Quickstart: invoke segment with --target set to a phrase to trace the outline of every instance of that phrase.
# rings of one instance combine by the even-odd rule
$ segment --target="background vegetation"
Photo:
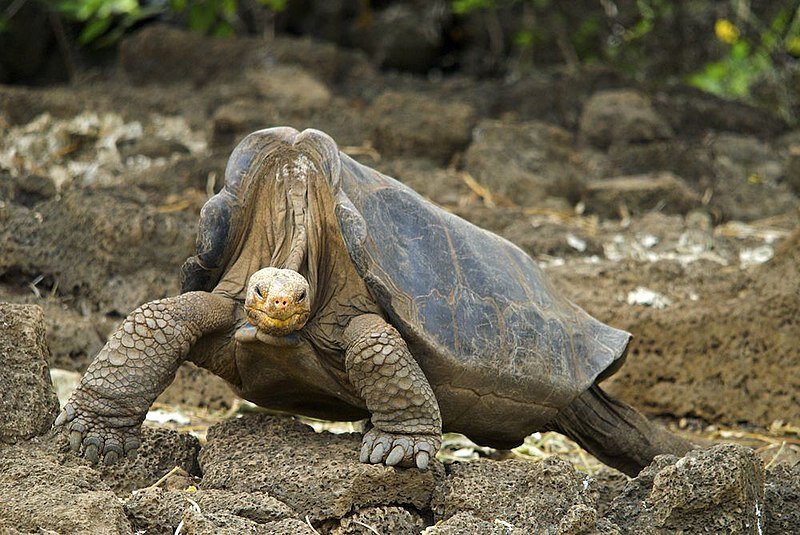
[[[578,0],[570,3],[551,0],[330,0],[326,2],[310,0],[0,0],[0,32],[10,30],[16,24],[25,24],[17,16],[23,6],[32,2],[45,8],[67,27],[66,36],[85,49],[113,47],[129,30],[153,21],[163,21],[214,36],[281,31],[307,34],[336,41],[337,44],[375,50],[378,46],[357,34],[368,34],[377,13],[399,8],[418,15],[420,32],[438,32],[430,47],[438,60],[421,64],[388,61],[384,66],[425,70],[463,70],[471,74],[517,76],[543,66],[564,64],[571,68],[600,63],[610,65],[640,79],[683,82],[718,95],[764,105],[794,123],[798,97],[792,91],[800,82],[798,59],[800,55],[800,0],[757,1],[745,0],[674,2],[663,0]],[[382,29],[375,29],[372,40],[392,37]],[[414,43],[409,43],[409,54],[423,54]],[[409,40],[419,38],[405,29]]]

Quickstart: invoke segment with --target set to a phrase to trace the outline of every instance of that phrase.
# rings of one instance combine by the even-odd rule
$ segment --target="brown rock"
[[[233,514],[223,513],[209,513],[197,511],[193,508],[187,508],[183,515],[181,533],[185,535],[238,535],[244,534],[261,535],[314,535],[318,533],[307,524],[297,519],[288,519],[264,524],[260,524]]]
[[[351,145],[362,145],[369,134],[369,129],[363,115],[363,111],[353,106],[351,102],[341,98],[334,98],[326,105],[318,107],[300,107],[295,104],[288,105],[286,99],[281,98],[268,100],[247,97],[232,100],[223,104],[217,108],[212,117],[212,144],[228,151],[232,150],[237,142],[252,132],[277,125],[289,125],[301,130],[312,127],[324,131],[336,139],[341,148]]]
[[[254,87],[259,95],[263,98],[275,102],[285,108],[294,109],[314,109],[323,107],[331,101],[331,94],[326,86],[309,72],[296,66],[273,65],[266,68],[252,69],[247,71],[246,78]]]
[[[483,120],[473,130],[473,140],[465,154],[465,168],[481,185],[519,205],[527,206],[539,203],[549,196],[564,197],[575,202],[580,197],[583,172],[576,163],[577,159],[572,148],[573,141],[570,133],[556,126],[540,122],[531,122],[512,124],[494,120]]]
[[[587,211],[609,218],[619,217],[624,206],[631,214],[641,214],[651,211],[659,211],[684,214],[700,205],[700,198],[680,177],[668,172],[620,177],[589,182],[586,187],[585,200]]]
[[[794,211],[799,203],[796,193],[792,191],[790,180],[783,180],[784,176],[791,176],[791,169],[783,160],[782,156],[768,144],[752,136],[733,134],[720,134],[712,138],[710,146],[715,158],[714,162],[716,179],[712,187],[713,195],[710,203],[725,219],[753,220]]]
[[[521,460],[512,460],[500,462],[481,460],[452,466],[451,473],[445,482],[438,487],[433,503],[435,518],[446,519],[460,512],[468,512],[486,521],[501,521],[527,532],[540,532],[555,531],[562,519],[573,506],[580,505],[593,510],[596,499],[596,493],[589,480],[577,471],[566,461],[553,457],[537,463]]]
[[[62,296],[79,295],[82,302],[102,313],[126,314],[141,304],[158,297],[177,293],[179,286],[179,267],[193,249],[197,216],[189,212],[164,212],[147,202],[138,188],[69,188],[62,189],[60,196],[40,203],[34,212],[8,203],[5,215],[0,208],[0,243],[4,244],[0,258],[0,276],[16,270],[31,281],[38,273],[48,275],[39,285],[39,290],[45,292],[58,281],[58,293]]]
[[[211,410],[221,410],[233,407],[236,396],[225,381],[208,370],[200,368],[189,362],[184,362],[179,368],[174,381],[157,399],[157,403],[207,408]]]
[[[142,443],[134,459],[126,458],[111,466],[98,465],[96,469],[100,472],[103,479],[118,495],[127,496],[131,491],[151,485],[177,466],[191,475],[200,476],[197,458],[200,447],[198,439],[187,433],[180,433],[171,429],[144,427],[142,431]]]
[[[796,195],[800,195],[800,145],[790,154],[783,183]]]
[[[456,152],[467,146],[476,120],[475,110],[468,104],[456,101],[444,102],[420,93],[387,91],[374,100],[368,111],[368,118],[374,126],[374,136],[375,146],[380,153],[389,156],[398,156],[403,155],[430,158],[440,162],[448,162]]]
[[[125,508],[127,513],[137,530],[146,530],[150,535],[172,534],[184,517],[185,512],[193,507],[193,502],[198,505],[203,514],[236,516],[247,522],[266,525],[295,517],[294,511],[285,504],[264,493],[239,493],[216,490],[198,490],[193,492],[182,490],[169,491],[159,488],[149,488],[133,493],[126,503]]]
[[[611,147],[608,152],[611,170],[617,175],[635,175],[665,171],[669,171],[682,178],[700,192],[712,186],[716,175],[713,152],[708,145],[700,142],[677,139],[671,139],[643,144],[619,145]]]
[[[665,120],[656,113],[647,97],[636,91],[624,89],[597,92],[586,102],[580,120],[580,134],[587,142],[601,149],[605,149],[613,145],[648,142],[672,137],[672,130]]]
[[[800,462],[796,462],[792,467],[786,464],[779,464],[767,470],[764,501],[762,510],[767,528],[765,532],[768,535],[776,535],[790,533],[800,525]]]
[[[0,302],[0,387],[0,442],[13,443],[21,439],[28,439],[46,432],[50,427],[59,409],[58,399],[52,387],[47,363],[49,352],[45,339],[45,327],[42,309],[35,305],[19,305]]]
[[[482,519],[471,513],[465,512],[458,512],[446,520],[439,522],[434,526],[427,528],[423,533],[426,535],[461,535],[470,534],[493,535],[522,535],[527,532],[513,526],[502,520],[498,519],[491,521]]]
[[[375,533],[398,535],[415,535],[425,528],[427,522],[417,513],[401,507],[389,506],[380,507],[370,507],[359,510],[341,520],[339,524],[330,531],[330,535],[371,535]]]
[[[237,38],[233,39],[210,39],[198,33],[180,30],[166,25],[148,25],[121,42],[119,52],[121,66],[128,79],[135,84],[181,82],[192,82],[199,86],[238,74],[248,65],[255,63],[254,51],[256,46],[253,40]]]
[[[15,528],[25,533],[33,532],[38,533],[48,530],[59,533],[114,534],[131,534],[132,530],[126,517],[121,503],[112,491],[102,482],[98,473],[87,466],[66,466],[61,464],[56,456],[35,445],[27,446],[0,446],[0,532],[5,533],[4,527]]]
[[[206,489],[223,489],[236,492],[266,492],[290,506],[303,518],[307,516],[314,522],[331,518],[341,518],[353,510],[373,505],[406,504],[422,509],[428,508],[437,476],[441,478],[442,466],[436,462],[426,473],[413,469],[401,469],[359,463],[360,435],[348,434],[315,433],[311,428],[291,419],[260,414],[249,415],[214,426],[208,431],[207,444],[201,451],[200,462],[204,476],[202,485]]]
[[[615,499],[606,518],[627,531],[639,533],[759,533],[764,529],[764,473],[761,461],[752,449],[732,444],[722,444],[703,451],[694,451],[680,459],[670,456],[660,456],[624,489],[622,494]]]

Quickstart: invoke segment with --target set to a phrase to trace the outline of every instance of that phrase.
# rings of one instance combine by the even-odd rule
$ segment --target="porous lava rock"
[[[468,463],[453,465],[446,481],[438,487],[432,504],[436,519],[446,519],[460,512],[470,512],[475,516],[489,522],[498,521],[528,532],[541,532],[556,531],[561,520],[573,506],[580,505],[593,511],[597,499],[596,492],[588,477],[579,473],[566,461],[553,457],[538,462],[532,462],[524,460],[511,460],[499,462],[484,459]]]
[[[197,458],[200,447],[198,439],[192,435],[164,428],[144,427],[142,431],[142,443],[134,459],[126,458],[111,466],[100,465],[96,467],[104,481],[120,496],[126,496],[136,489],[144,488],[154,483],[177,466],[191,475],[200,476]]]
[[[96,471],[85,465],[63,465],[57,456],[34,444],[0,447],[0,533],[5,533],[6,528],[14,528],[24,533],[52,531],[58,533],[88,533],[102,535],[131,534],[132,531],[121,502]]]
[[[51,383],[48,366],[49,352],[45,338],[45,327],[42,309],[35,305],[0,304],[0,371],[0,442],[12,443],[42,434],[49,429],[59,409],[58,400]]]
[[[779,464],[767,470],[765,489],[765,504],[764,508],[767,528],[765,534],[770,535],[776,535],[790,533],[800,525],[800,462],[796,462],[792,465]]]
[[[447,519],[439,522],[423,531],[424,535],[458,535],[478,533],[485,535],[522,535],[526,532],[507,523],[500,520],[488,521],[478,517],[471,513],[467,512],[459,512]]]
[[[400,507],[392,506],[381,506],[379,507],[368,507],[357,511],[341,519],[338,526],[332,528],[329,535],[371,535],[375,533],[398,535],[416,535],[425,528],[427,524],[420,514],[415,511]]]
[[[135,529],[144,530],[149,534],[155,535],[162,534],[166,535],[174,533],[188,509],[198,508],[206,517],[204,521],[210,521],[209,515],[223,515],[240,517],[244,522],[262,525],[267,525],[296,517],[294,511],[287,505],[264,493],[257,492],[247,493],[218,490],[167,490],[157,487],[151,487],[134,492],[125,504],[125,509]],[[202,523],[201,519],[193,517],[195,521]]]
[[[319,535],[309,524],[297,519],[289,519],[261,524],[233,514],[225,513],[205,513],[189,507],[183,514],[181,533],[187,535],[239,535],[243,534],[262,535]]]
[[[360,463],[358,459],[361,443],[360,435],[350,434],[315,433],[312,428],[295,420],[262,414],[245,416],[216,425],[209,430],[206,444],[200,455],[204,489],[222,489],[234,492],[265,492],[285,503],[297,512],[302,519],[308,516],[312,522],[333,518],[341,518],[353,510],[374,505],[409,505],[419,509],[428,509],[437,477],[442,477],[443,467],[436,461],[426,472]]]
[[[751,448],[733,444],[720,444],[705,450],[695,450],[680,459],[673,456],[660,456],[636,478],[631,481],[614,501],[606,518],[619,526],[626,533],[762,533],[765,526],[764,509],[764,472],[762,462]]]

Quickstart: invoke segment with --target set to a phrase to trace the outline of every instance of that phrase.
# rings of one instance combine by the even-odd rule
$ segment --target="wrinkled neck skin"
[[[220,281],[217,290],[244,302],[250,275],[266,267],[294,270],[303,276],[309,284],[312,322],[322,309],[328,309],[338,284],[342,284],[343,262],[350,262],[340,237],[338,223],[335,218],[333,193],[317,162],[299,151],[279,148],[265,155],[253,171],[262,175],[250,182],[251,191],[245,193],[253,198],[249,210],[245,215],[246,224],[239,240],[237,259]],[[254,338],[272,345],[293,345],[303,330],[281,337],[272,336],[246,324],[239,337]]]

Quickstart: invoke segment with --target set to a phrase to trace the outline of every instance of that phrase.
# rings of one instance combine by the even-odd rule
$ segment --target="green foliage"
[[[703,90],[725,97],[744,98],[749,97],[752,84],[755,80],[774,67],[768,54],[758,51],[753,51],[748,43],[744,41],[739,41],[731,45],[727,55],[720,61],[709,63],[701,72],[691,75],[688,80],[690,84]]]
[[[239,0],[169,0],[144,7],[136,0],[50,0],[55,9],[67,19],[81,23],[82,29],[78,39],[81,44],[101,47],[116,43],[128,29],[141,20],[162,14],[179,15],[185,17],[187,28],[201,33],[218,36],[228,36],[234,34],[234,25],[236,20]],[[274,12],[285,10],[288,0],[258,0],[260,4]]]
[[[710,63],[700,72],[690,75],[688,80],[691,85],[720,96],[737,98],[746,100],[751,97],[751,90],[755,82],[770,77],[775,77],[778,70],[775,59],[782,55],[800,55],[800,6],[793,12],[787,9],[781,10],[767,27],[747,11],[741,19],[741,24],[749,26],[751,38],[742,37],[739,26],[725,19],[718,20],[715,25],[716,37],[727,46],[727,52],[721,60]]]
[[[454,14],[459,15],[465,15],[478,10],[497,7],[494,0],[453,0],[451,4],[451,9]]]
[[[68,19],[82,23],[83,28],[79,36],[79,42],[85,45],[91,43],[97,46],[105,46],[117,41],[124,33],[130,27],[141,20],[163,12],[163,8],[159,6],[141,7],[137,0],[55,0],[54,4],[57,11]]]

